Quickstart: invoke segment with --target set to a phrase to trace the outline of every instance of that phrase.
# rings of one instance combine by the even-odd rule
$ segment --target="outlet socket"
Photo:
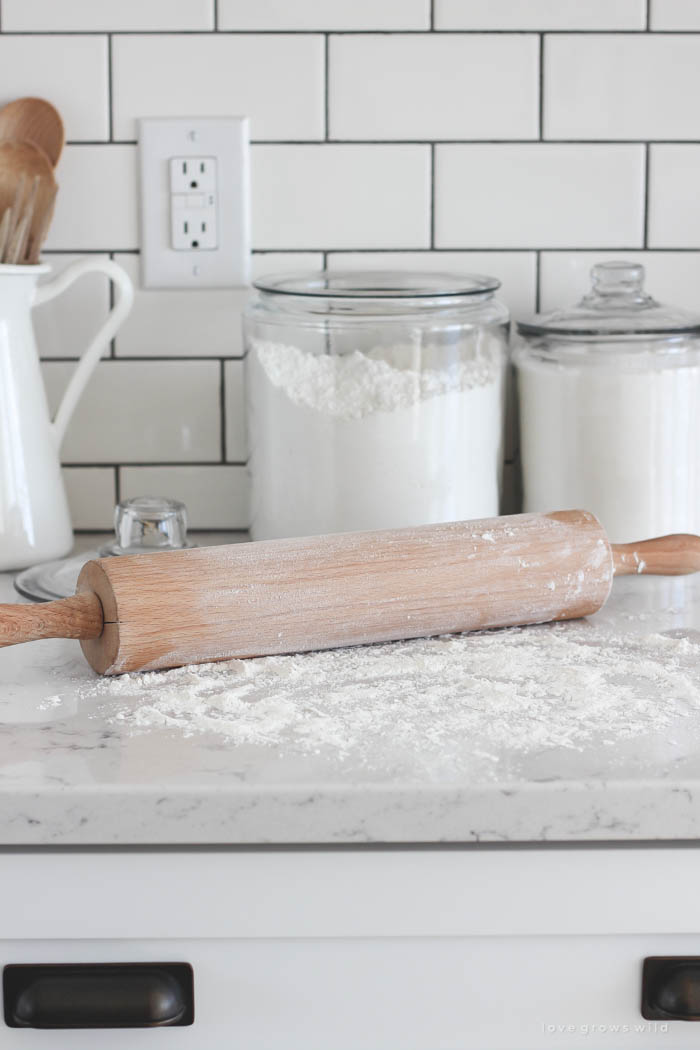
[[[249,188],[248,131],[246,118],[149,118],[139,121],[141,196],[141,277],[144,288],[204,288],[243,287],[250,281]]]

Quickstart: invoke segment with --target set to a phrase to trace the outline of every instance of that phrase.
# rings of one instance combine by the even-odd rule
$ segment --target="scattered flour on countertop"
[[[699,645],[689,638],[664,635],[616,635],[608,629],[584,621],[400,642],[306,654],[233,661],[103,679],[87,688],[82,696],[105,699],[99,714],[131,735],[165,727],[186,734],[214,734],[230,745],[263,745],[288,755],[324,754],[374,769],[405,756],[427,768],[460,768],[473,756],[495,760],[502,751],[521,753],[556,747],[580,750],[593,739],[605,745],[661,731],[700,709]]]

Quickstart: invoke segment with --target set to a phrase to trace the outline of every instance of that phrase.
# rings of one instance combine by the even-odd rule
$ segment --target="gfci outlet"
[[[246,118],[148,118],[140,120],[141,230],[141,263],[142,285],[147,288],[205,288],[246,286],[250,277],[249,191],[248,128]]]

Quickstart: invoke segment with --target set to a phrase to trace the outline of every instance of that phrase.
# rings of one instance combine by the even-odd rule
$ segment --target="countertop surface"
[[[645,636],[660,633],[667,639],[688,639],[683,654],[687,685],[683,697],[665,695],[663,684],[640,699],[668,716],[615,736],[604,717],[579,739],[558,744],[547,736],[525,748],[521,711],[519,745],[515,747],[501,733],[496,750],[484,758],[480,731],[458,740],[459,764],[418,761],[419,755],[397,757],[395,741],[374,741],[372,763],[359,763],[326,741],[302,751],[287,744],[283,733],[275,742],[240,741],[213,731],[196,731],[168,718],[135,726],[128,718],[145,701],[136,678],[115,702],[84,661],[76,642],[52,640],[0,650],[0,845],[389,843],[689,840],[700,838],[700,711],[694,707],[695,681],[700,674],[700,576],[680,578],[624,578],[616,581],[609,604],[588,622],[636,644]],[[0,575],[0,602],[19,600],[9,575]],[[463,695],[454,704],[469,703]]]

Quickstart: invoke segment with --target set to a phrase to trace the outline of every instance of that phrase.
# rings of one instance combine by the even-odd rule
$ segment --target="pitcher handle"
[[[117,288],[115,304],[105,321],[82,354],[64,393],[53,422],[53,431],[58,449],[61,445],[68,425],[81,395],[105,347],[110,342],[129,313],[133,304],[134,292],[131,280],[125,271],[114,262],[107,260],[96,260],[87,258],[71,264],[51,282],[38,286],[33,305],[40,305],[58,296],[83,275],[94,272],[105,273]]]

